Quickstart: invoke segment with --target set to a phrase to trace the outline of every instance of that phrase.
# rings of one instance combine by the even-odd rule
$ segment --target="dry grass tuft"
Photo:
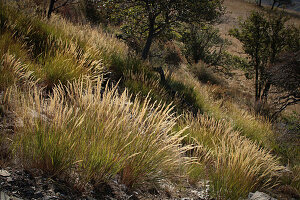
[[[98,183],[105,181],[117,174],[121,176],[122,182],[130,187],[155,182],[165,177],[174,177],[189,160],[182,155],[189,147],[181,147],[182,131],[176,132],[171,131],[176,121],[171,105],[158,104],[150,104],[149,97],[142,101],[136,98],[132,103],[127,91],[119,95],[116,86],[103,88],[103,79],[92,80],[86,77],[70,83],[65,87],[61,85],[54,87],[53,93],[46,99],[44,91],[35,86],[30,89],[28,93],[21,93],[17,87],[12,88],[6,95],[9,102],[14,102],[16,112],[23,122],[23,126],[18,128],[15,140],[15,153],[25,166],[39,168],[51,175],[56,175],[72,171],[78,172],[83,182],[94,180]]]
[[[84,25],[76,26],[73,24],[65,20],[58,16],[53,16],[50,21],[49,23],[58,29],[64,30],[65,33],[70,37],[78,39],[86,45],[95,50],[101,50],[99,51],[108,55],[115,54],[116,54],[120,56],[127,56],[128,50],[128,49],[127,45],[111,35],[103,32],[102,28],[101,27],[95,28],[93,28],[89,25]]]
[[[228,122],[233,129],[240,132],[240,134],[270,150],[276,148],[275,137],[272,128],[271,123],[266,119],[260,116],[256,116],[253,114],[242,109],[236,104],[231,101],[221,98],[217,100],[213,98],[213,95],[215,88],[214,86],[204,85],[200,84],[188,71],[182,68],[174,74],[172,78],[183,83],[187,86],[191,86],[195,92],[198,106],[201,112],[217,120],[224,120]]]
[[[15,56],[14,56],[7,53],[2,56],[0,66],[0,92],[2,89],[2,91],[13,85],[17,83],[21,84],[24,83],[34,83],[35,79],[32,72],[28,70],[28,66],[25,66],[27,65],[21,63],[20,60],[16,59]]]
[[[268,188],[273,187],[278,184],[278,180],[284,167],[280,165],[279,160],[268,151],[262,148],[252,141],[243,136],[241,136],[239,132],[235,131],[231,128],[230,124],[225,121],[221,121],[215,120],[206,116],[200,115],[195,118],[190,115],[185,115],[185,118],[179,124],[189,124],[190,128],[188,132],[191,141],[199,145],[192,155],[198,157],[199,166],[195,166],[203,169],[203,172],[199,174],[198,180],[208,178],[211,182],[211,193],[218,199],[237,199],[240,197],[244,197],[251,191],[253,191],[258,188]],[[193,179],[197,178],[192,173]]]

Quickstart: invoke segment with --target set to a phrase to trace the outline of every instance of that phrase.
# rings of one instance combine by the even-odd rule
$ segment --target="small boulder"
[[[0,176],[5,177],[9,177],[11,175],[8,171],[4,170],[0,170]]]
[[[3,192],[0,192],[0,200],[22,200],[22,199],[15,197],[9,196]]]
[[[254,193],[249,193],[248,198],[248,200],[278,200],[270,196],[269,195],[262,192],[257,191]]]

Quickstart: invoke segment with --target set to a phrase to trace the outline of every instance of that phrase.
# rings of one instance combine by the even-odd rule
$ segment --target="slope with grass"
[[[278,156],[274,154],[278,148],[271,123],[266,120],[240,108],[237,104],[222,98],[214,98],[215,87],[202,84],[183,66],[174,72],[167,81],[168,87],[159,82],[159,76],[153,72],[151,64],[142,61],[134,55],[130,54],[126,45],[100,28],[93,28],[88,25],[75,25],[56,15],[49,20],[22,12],[11,6],[0,4],[0,26],[1,30],[0,41],[0,89],[1,121],[5,127],[6,117],[14,120],[11,124],[14,134],[9,134],[6,129],[1,129],[0,146],[7,146],[5,160],[2,152],[0,165],[12,165],[16,161],[29,170],[38,169],[49,177],[60,177],[83,192],[89,189],[88,184],[99,188],[104,183],[117,179],[130,190],[155,187],[162,191],[162,182],[166,181],[184,188],[187,183],[194,184],[207,180],[211,186],[209,192],[210,197],[218,199],[236,199],[247,196],[250,191],[265,190],[282,184],[284,167]],[[299,177],[292,177],[290,185],[299,190]]]

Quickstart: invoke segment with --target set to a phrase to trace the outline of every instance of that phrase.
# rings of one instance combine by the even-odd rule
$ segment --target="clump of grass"
[[[4,91],[11,86],[18,83],[27,82],[33,82],[34,80],[34,76],[33,78],[32,72],[29,71],[27,66],[23,64],[17,59],[13,56],[9,54],[4,54],[1,59],[0,66],[0,90]]]
[[[228,110],[228,116],[232,119],[231,123],[233,128],[238,131],[243,135],[250,139],[271,150],[276,148],[277,146],[275,140],[275,135],[273,131],[272,130],[272,124],[268,120],[261,116],[258,116],[252,115],[248,112],[239,108],[236,104],[228,104],[224,106],[226,106]]]
[[[225,121],[220,121],[200,115],[194,118],[190,115],[186,115],[184,121],[180,122],[183,124],[189,124],[190,128],[188,132],[190,135],[190,139],[185,141],[187,143],[192,142],[198,145],[198,149],[193,152],[193,156],[197,156],[202,170],[205,165],[205,167],[203,171],[198,172],[199,175],[198,180],[205,179],[210,179],[211,193],[218,199],[237,199],[240,197],[244,197],[251,191],[253,191],[258,188],[268,188],[276,185],[281,174],[280,172],[284,169],[280,164],[278,158],[274,157],[270,152],[262,148],[252,141],[245,137],[241,136],[239,132],[233,130],[230,125]],[[196,177],[194,173],[192,173],[192,178],[195,182]],[[200,166],[194,165],[197,169]]]
[[[298,162],[298,164],[294,166],[292,170],[293,170],[294,176],[291,182],[291,184],[297,191],[299,195],[300,193],[300,165]]]
[[[7,32],[10,40],[17,40],[21,47],[16,49],[22,50],[23,46],[26,50],[30,57],[30,70],[35,71],[35,76],[39,78],[40,82],[46,85],[49,89],[59,82],[65,84],[69,81],[79,78],[81,74],[97,76],[103,73],[103,66],[112,71],[111,76],[115,80],[123,79],[130,70],[137,74],[147,70],[144,63],[139,59],[135,57],[131,57],[127,55],[128,51],[126,45],[115,38],[111,35],[103,32],[100,28],[93,28],[88,25],[77,26],[70,23],[58,16],[53,16],[50,21],[46,21],[35,16],[27,16],[21,13],[18,14],[15,9],[9,6],[5,6],[5,11],[2,17],[4,22],[2,29]],[[16,55],[19,59],[19,54],[16,50]],[[20,57],[24,57],[22,54]]]
[[[61,29],[53,25],[49,24],[34,16],[29,17],[22,14],[17,15],[14,9],[8,7],[4,7],[12,12],[4,13],[8,20],[7,20],[3,28],[7,34],[3,35],[2,37],[7,36],[0,40],[0,48],[5,51],[13,53],[16,57],[26,61],[28,68],[33,71],[38,80],[50,89],[56,84],[60,83],[65,84],[70,81],[77,79],[82,75],[87,74],[94,76],[103,73],[103,67],[100,52],[92,47],[86,46],[74,37],[67,34],[64,29]]]
[[[83,182],[94,180],[97,184],[105,181],[117,174],[121,175],[122,182],[131,187],[154,182],[165,177],[174,177],[187,161],[183,154],[190,147],[181,147],[182,132],[171,132],[176,120],[170,105],[156,104],[150,104],[149,98],[142,101],[136,98],[132,103],[126,90],[119,95],[116,86],[111,88],[107,87],[103,89],[103,79],[93,81],[88,78],[83,78],[64,87],[62,85],[54,87],[53,92],[48,99],[44,97],[44,92],[35,87],[26,94],[22,95],[15,89],[7,96],[18,105],[15,110],[24,121],[24,126],[17,130],[18,135],[15,139],[15,155],[27,166],[39,168],[52,175],[56,175],[70,171],[74,171],[79,174]]]
[[[28,49],[30,48],[33,57],[37,57],[43,52],[48,50],[51,45],[55,42],[55,40],[49,41],[49,36],[55,33],[54,32],[53,28],[44,24],[41,20],[34,16],[26,16],[22,13],[18,12],[11,7],[5,6],[6,11],[7,9],[6,16],[7,20],[3,28],[5,30],[10,32],[13,36],[17,38],[21,41],[26,45]]]
[[[1,49],[0,53],[0,57],[4,56],[3,55],[8,53],[14,55],[18,58],[22,58],[23,60],[27,60],[28,58],[28,53],[24,47],[24,45],[18,41],[16,41],[13,37],[12,39],[12,34],[9,32],[3,31],[1,35],[0,36],[0,49]]]
[[[125,78],[124,83],[125,87],[128,88],[129,92],[132,94],[136,94],[141,95],[142,98],[146,98],[149,95],[151,97],[152,101],[162,101],[166,102],[171,103],[170,99],[168,99],[169,95],[166,90],[162,87],[158,78],[159,77],[155,77],[151,76],[153,74],[148,74],[144,72],[139,73],[139,72],[136,73],[132,71],[129,71],[129,72],[125,74]],[[177,105],[175,104],[173,100],[173,104]]]
[[[1,61],[0,68],[0,91],[3,91],[4,90],[10,86],[14,84],[15,79],[15,75],[13,69],[10,68],[2,62]]]
[[[84,53],[73,44],[67,44],[63,45],[61,41],[59,46],[63,46],[61,50],[57,50],[51,54],[45,55],[40,64],[35,70],[38,77],[43,81],[48,88],[52,88],[55,85],[61,83],[64,85],[66,85],[68,81],[73,81],[71,80],[79,79],[82,75],[87,74],[92,74],[92,72],[96,70],[96,72],[98,75],[103,72],[102,63],[98,61],[92,60],[90,62],[88,52]]]
[[[221,101],[216,100],[212,98],[210,88],[208,85],[203,85],[197,80],[195,78],[189,71],[183,68],[182,68],[173,73],[171,78],[175,81],[180,83],[182,85],[187,88],[190,88],[190,91],[193,95],[193,101],[194,107],[198,109],[200,113],[204,113],[218,119],[222,119],[223,118],[223,114],[225,111],[220,107]]]
[[[217,100],[213,98],[212,94],[214,89],[215,88],[208,85],[202,85],[189,73],[183,69],[180,69],[179,71],[173,74],[173,79],[178,81],[187,86],[193,87],[193,91],[195,94],[195,104],[200,110],[200,112],[212,117],[218,120],[224,120],[230,123],[231,127],[235,130],[239,131],[241,135],[245,136],[249,139],[258,143],[262,146],[267,148],[271,150],[278,148],[275,140],[275,136],[272,127],[271,123],[266,119],[260,116],[256,116],[242,109],[236,104],[230,101],[221,98]]]
[[[191,71],[200,82],[215,85],[223,85],[223,82],[220,77],[217,77],[214,73],[205,63],[201,62],[198,63],[193,65],[190,68]]]
[[[127,57],[128,49],[128,48],[125,43],[122,42],[117,39],[110,34],[103,32],[103,29],[101,27],[93,28],[89,25],[81,25],[77,26],[69,22],[58,16],[53,15],[50,20],[49,23],[58,29],[63,30],[68,37],[75,38],[80,42],[78,43],[83,43],[79,46],[88,46],[100,50],[100,52],[107,55],[107,56],[114,55],[118,55],[124,58]],[[104,56],[106,55],[101,55]]]

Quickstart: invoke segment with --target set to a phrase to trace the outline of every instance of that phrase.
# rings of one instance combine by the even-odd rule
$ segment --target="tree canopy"
[[[191,23],[207,21],[211,22],[217,19],[222,14],[223,10],[222,4],[223,0],[148,0],[116,0],[111,2],[116,10],[115,14],[122,19],[124,30],[128,33],[135,34],[139,34],[146,42],[143,49],[142,56],[143,60],[147,58],[153,40],[159,36],[164,35],[172,31],[174,27],[178,26],[179,23]]]

